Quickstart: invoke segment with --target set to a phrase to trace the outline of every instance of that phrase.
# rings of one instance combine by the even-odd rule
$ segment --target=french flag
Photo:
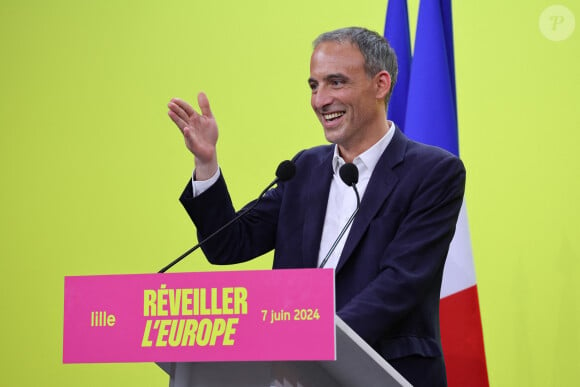
[[[398,80],[389,107],[388,116],[411,138],[420,142],[438,146],[459,156],[457,112],[451,0],[428,0],[420,1],[414,49],[411,55],[407,0],[389,0],[385,26],[385,36],[397,54],[399,65]],[[440,309],[441,336],[447,371],[448,385],[452,387],[459,386],[489,386],[486,363],[476,281],[466,209],[464,202],[460,213],[454,238],[451,244],[445,267],[441,292]]]

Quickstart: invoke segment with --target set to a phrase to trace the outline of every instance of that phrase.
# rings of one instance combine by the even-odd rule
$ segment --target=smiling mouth
[[[341,117],[345,114],[344,110],[343,112],[335,112],[327,114],[322,114],[323,118],[327,121],[333,121]]]

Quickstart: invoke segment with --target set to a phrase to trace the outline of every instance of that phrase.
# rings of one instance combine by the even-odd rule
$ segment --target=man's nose
[[[320,87],[316,92],[312,94],[311,101],[312,107],[316,110],[323,111],[325,106],[327,106],[331,104],[333,100],[332,95],[324,87]]]

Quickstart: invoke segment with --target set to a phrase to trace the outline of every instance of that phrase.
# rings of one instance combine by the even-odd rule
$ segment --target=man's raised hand
[[[198,103],[201,111],[201,115],[197,112],[186,102],[178,98],[173,98],[168,105],[169,110],[168,115],[180,130],[183,134],[186,146],[192,152],[195,157],[196,173],[196,180],[206,180],[216,172],[218,167],[216,151],[216,147],[218,136],[218,131],[217,124],[213,116],[207,96],[203,93],[199,93],[198,98]]]

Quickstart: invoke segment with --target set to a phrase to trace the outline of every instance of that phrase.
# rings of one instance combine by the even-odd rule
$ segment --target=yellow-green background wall
[[[62,365],[63,276],[76,275],[154,272],[195,243],[194,229],[176,199],[191,173],[192,157],[185,149],[178,131],[166,116],[166,104],[173,95],[192,100],[200,89],[207,92],[220,125],[219,156],[237,206],[254,197],[272,178],[276,165],[299,150],[324,141],[320,127],[309,107],[308,66],[312,38],[327,29],[359,24],[382,32],[387,0],[201,1],[98,1],[2,1],[0,8],[0,312],[0,385],[44,386],[164,386],[168,378],[153,364]],[[577,384],[580,359],[580,244],[580,148],[580,28],[569,39],[555,43],[540,33],[539,15],[551,2],[539,0],[454,2],[455,40],[461,152],[468,170],[467,199],[491,386],[561,386]],[[211,270],[198,252],[175,268],[179,271]],[[560,0],[578,17],[580,5],[571,0]],[[415,25],[418,1],[410,1],[410,19]],[[268,267],[270,258],[266,257],[246,267]]]

